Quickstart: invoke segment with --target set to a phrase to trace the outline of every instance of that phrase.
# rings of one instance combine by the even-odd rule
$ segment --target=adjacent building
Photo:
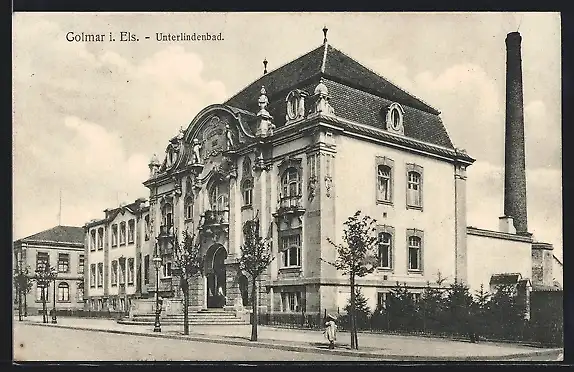
[[[58,226],[15,241],[13,245],[13,270],[28,268],[29,273],[33,276],[36,269],[46,263],[57,270],[55,285],[51,283],[44,293],[48,310],[54,306],[54,289],[56,293],[56,308],[60,310],[67,310],[82,309],[84,305],[84,272],[85,264],[84,241],[84,233],[82,227],[68,226]],[[33,287],[23,300],[26,305],[28,314],[33,314],[42,310],[42,287],[33,281]],[[13,299],[17,303],[17,297]]]
[[[87,293],[86,300],[86,308],[92,311],[110,311],[127,312],[134,297],[145,297],[147,293],[147,287],[149,283],[149,270],[150,260],[147,247],[150,243],[149,224],[149,206],[146,200],[142,198],[128,204],[122,205],[116,208],[104,210],[105,216],[102,220],[94,220],[84,225],[86,266],[85,279]]]

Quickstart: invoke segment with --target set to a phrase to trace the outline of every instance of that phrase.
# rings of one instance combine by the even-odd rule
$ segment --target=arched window
[[[378,200],[385,201],[391,201],[391,167],[384,165],[379,165],[377,169],[377,174]]]
[[[244,180],[242,185],[243,203],[244,206],[250,206],[252,205],[253,193],[253,182],[251,179],[248,179]]]
[[[222,182],[214,184],[211,188],[210,193],[210,204],[213,211],[225,211],[229,209],[229,190],[228,185]]]
[[[410,236],[408,240],[408,259],[409,263],[408,270],[419,271],[423,268],[422,267],[421,262],[422,240],[419,236]]]
[[[296,201],[301,197],[302,191],[301,182],[300,178],[299,173],[296,168],[292,167],[286,169],[281,178],[281,184],[282,186],[281,199],[285,199],[285,198]]]
[[[162,209],[162,218],[164,226],[167,226],[168,229],[172,227],[173,223],[173,206],[169,203],[165,203]]]
[[[69,286],[67,282],[63,282],[58,284],[58,301],[63,302],[69,302],[70,300]]]
[[[193,218],[193,198],[190,196],[189,196],[185,198],[185,219],[188,220]]]
[[[388,233],[380,233],[378,238],[379,254],[379,267],[391,269],[392,265],[392,235]]]
[[[407,205],[414,207],[422,207],[421,178],[421,174],[414,171],[408,172],[407,189]]]

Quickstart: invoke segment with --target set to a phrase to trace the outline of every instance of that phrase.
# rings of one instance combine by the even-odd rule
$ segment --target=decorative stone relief
[[[326,196],[329,197],[331,196],[331,189],[333,185],[331,184],[333,183],[332,178],[331,176],[326,176],[325,179],[326,192]]]

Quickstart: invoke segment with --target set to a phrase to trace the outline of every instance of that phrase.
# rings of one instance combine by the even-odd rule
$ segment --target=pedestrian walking
[[[329,342],[329,349],[334,349],[334,344],[336,340],[337,325],[335,324],[336,319],[335,317],[329,314],[327,317],[327,321],[325,325],[326,327],[324,333]]]

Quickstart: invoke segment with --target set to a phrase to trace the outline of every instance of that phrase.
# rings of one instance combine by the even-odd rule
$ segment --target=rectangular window
[[[126,270],[125,263],[125,259],[119,262],[119,284],[121,285],[125,285],[126,277],[125,278]]]
[[[69,263],[70,259],[69,258],[69,254],[59,253],[58,256],[58,272],[61,273],[68,273],[69,271]]]
[[[104,234],[104,230],[103,228],[99,228],[98,231],[98,250],[103,250]]]
[[[111,278],[111,286],[115,286],[117,285],[118,277],[118,261],[114,260],[113,262],[112,260],[111,269],[112,273]]]
[[[379,233],[378,241],[379,249],[379,267],[389,269],[392,267],[392,234],[385,232],[381,232],[383,233]]]
[[[42,295],[43,287],[42,287],[37,284],[36,285],[36,301],[38,302],[42,301]]]
[[[121,222],[120,224],[119,239],[119,244],[121,245],[125,245],[126,243],[126,224],[125,222]]]
[[[40,271],[44,271],[49,265],[49,253],[45,252],[37,252],[36,261],[36,270]]]
[[[131,219],[128,223],[128,243],[134,243],[135,225],[135,220]]]
[[[172,276],[172,263],[170,262],[166,262],[163,266],[163,277],[166,278],[171,278]]]
[[[95,264],[91,264],[90,267],[90,287],[95,287],[96,281],[96,266]]]
[[[417,236],[409,236],[408,241],[408,269],[411,271],[421,271],[422,269],[421,261],[422,239]]]
[[[118,244],[118,228],[117,224],[113,224],[115,225],[112,225],[112,247],[116,247]]]
[[[144,260],[144,284],[149,284],[149,277],[150,261],[150,257],[149,255],[145,255]]]
[[[282,292],[282,308],[283,312],[299,312],[301,308],[301,292]]]
[[[95,251],[96,249],[96,229],[92,229],[90,232],[90,249],[91,251]]]
[[[394,161],[386,157],[376,156],[376,198],[378,203],[392,204],[393,177]]]
[[[61,302],[68,302],[70,301],[70,297],[69,286],[67,283],[60,283],[58,286],[58,301]]]
[[[384,292],[378,292],[377,295],[377,307],[380,309],[386,309],[387,299],[388,294]]]
[[[98,263],[97,266],[97,287],[99,288],[103,286],[103,263]]]
[[[127,280],[129,285],[133,285],[134,283],[134,258],[129,258],[128,261],[128,265]]]
[[[84,300],[84,284],[82,283],[77,283],[77,298],[78,302],[83,302]]]
[[[301,234],[296,234],[294,235],[289,235],[281,237],[280,243],[282,258],[282,267],[294,267],[301,266]]]
[[[423,174],[423,168],[415,164],[407,164],[407,207],[409,208],[422,209],[422,204]]]
[[[79,274],[83,274],[84,272],[85,259],[83,254],[80,254],[78,257],[78,272]]]

